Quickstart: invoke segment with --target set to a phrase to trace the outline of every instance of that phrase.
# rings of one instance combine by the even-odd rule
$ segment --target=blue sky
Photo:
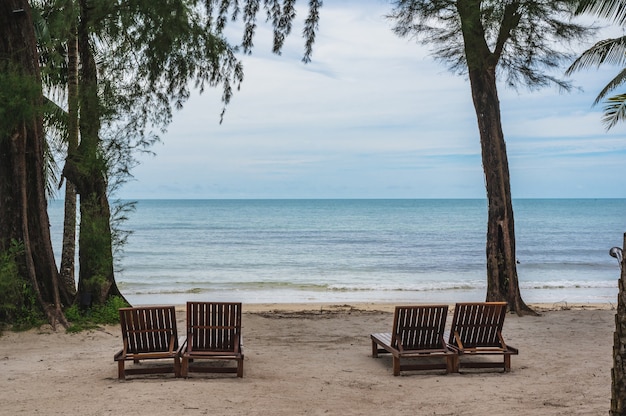
[[[252,55],[243,58],[245,78],[240,91],[235,94],[220,126],[221,90],[208,90],[189,99],[183,110],[176,112],[167,132],[153,149],[157,156],[141,158],[141,165],[133,171],[135,177],[116,196],[133,199],[154,198],[485,198],[478,131],[467,78],[449,73],[445,66],[434,61],[426,49],[409,39],[395,37],[383,15],[391,10],[385,1],[368,0],[356,2],[327,1],[324,5],[311,64],[302,63],[301,14],[281,56],[271,55],[271,33],[263,27],[258,30]],[[601,122],[601,106],[591,107],[597,93],[617,72],[616,67],[577,73],[571,80],[582,89],[560,94],[554,87],[534,92],[499,88],[513,198],[626,197],[624,167],[626,152],[625,125],[617,125],[608,134]]]

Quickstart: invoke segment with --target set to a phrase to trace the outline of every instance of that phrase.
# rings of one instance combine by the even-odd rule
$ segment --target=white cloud
[[[297,22],[281,56],[271,55],[271,31],[260,24],[252,55],[244,57],[245,80],[228,107],[223,125],[219,125],[220,91],[211,89],[201,96],[194,95],[175,117],[161,145],[155,146],[157,157],[145,159],[135,173],[137,181],[129,183],[122,192],[122,198],[158,198],[391,197],[484,197],[479,138],[467,79],[451,74],[429,57],[426,50],[412,41],[395,37],[383,15],[391,10],[386,2],[367,1],[359,2],[326,2],[322,9],[319,33],[314,47],[313,62],[302,64],[303,41],[299,35],[302,25]],[[617,196],[626,197],[626,191],[600,184],[620,171],[618,152],[624,153],[624,142],[617,131],[607,135],[599,120],[599,109],[590,109],[595,94],[613,73],[608,71],[577,73],[575,81],[586,89],[568,94],[547,90],[533,92],[500,90],[505,135],[508,147],[514,196]],[[238,28],[231,28],[231,36],[239,38]]]

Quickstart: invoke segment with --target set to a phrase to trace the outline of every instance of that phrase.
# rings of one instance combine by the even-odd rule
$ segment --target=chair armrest
[[[185,350],[187,346],[187,337],[185,336],[181,336],[178,338],[178,342],[179,346],[177,351],[177,355],[181,355]]]
[[[459,351],[463,351],[464,349],[463,343],[462,343],[460,339],[460,333],[459,335],[458,331],[454,331],[454,335],[455,345]]]
[[[497,335],[502,348],[506,350],[507,348],[507,346],[500,331],[498,331]]]

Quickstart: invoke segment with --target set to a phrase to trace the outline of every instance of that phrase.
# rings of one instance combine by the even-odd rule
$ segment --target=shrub
[[[114,324],[119,323],[119,315],[118,308],[130,306],[122,297],[114,296],[107,299],[106,303],[102,305],[95,305],[83,311],[77,304],[73,305],[65,310],[65,316],[72,325],[68,328],[68,332],[78,332],[89,329],[94,329],[101,325]]]
[[[14,330],[23,330],[38,326],[44,323],[43,315],[38,305],[30,283],[20,275],[19,258],[24,252],[23,244],[13,240],[8,250],[0,253],[0,323],[11,324]]]

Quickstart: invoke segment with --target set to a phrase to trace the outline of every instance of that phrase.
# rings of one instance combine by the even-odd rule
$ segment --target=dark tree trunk
[[[470,71],[470,79],[474,104],[476,111],[480,135],[482,158],[488,202],[488,219],[486,245],[487,269],[488,283],[486,301],[506,301],[510,309],[519,312],[532,312],[521,298],[516,267],[514,220],[506,146],[501,125],[499,102],[496,87],[495,69],[487,71]]]
[[[514,222],[507,154],[501,122],[500,106],[497,92],[496,75],[496,68],[503,44],[498,44],[494,53],[488,48],[481,20],[481,0],[458,0],[457,6],[462,26],[472,96],[478,122],[488,203],[488,219],[486,248],[487,266],[487,301],[507,301],[509,309],[520,314],[533,312],[523,301],[520,293],[516,265]],[[506,39],[506,30],[503,30],[503,39]]]
[[[0,138],[0,250],[7,250],[11,241],[15,240],[23,244],[24,251],[19,261],[20,273],[30,284],[39,304],[53,326],[58,322],[68,326],[62,312],[62,305],[70,303],[73,297],[64,290],[64,285],[60,284],[51,242],[45,192],[44,167],[44,145],[43,120],[36,110],[32,115],[16,121],[14,128]],[[35,97],[24,97],[32,100],[28,103],[33,110],[40,109],[43,98],[42,94],[34,27],[28,0],[2,0],[0,4],[0,60],[3,71],[16,71],[39,89]]]
[[[74,154],[68,156],[64,170],[64,176],[73,183],[80,198],[79,269],[78,295],[82,302],[88,301],[101,305],[112,295],[122,296],[115,282],[114,275],[112,247],[112,237],[110,225],[110,209],[107,196],[107,163],[102,153],[100,138],[99,139],[101,113],[98,92],[98,79],[96,65],[89,39],[90,16],[87,0],[80,0],[80,22],[78,26],[78,43],[80,62],[80,88],[79,97],[80,119],[80,142]]]
[[[611,403],[610,416],[622,416],[626,414],[626,257],[621,259],[621,273],[619,281],[619,288],[617,310],[615,317],[615,325],[613,355],[613,366],[611,374],[612,381],[611,392]],[[623,249],[626,249],[626,232],[624,235]]]

